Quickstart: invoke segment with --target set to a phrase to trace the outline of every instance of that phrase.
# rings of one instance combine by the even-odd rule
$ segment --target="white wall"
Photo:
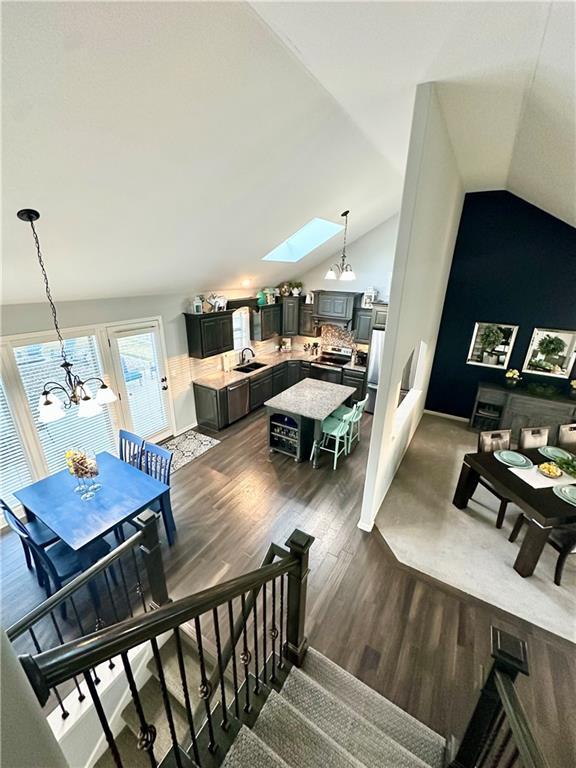
[[[387,301],[389,297],[398,227],[399,216],[395,215],[374,228],[347,246],[347,260],[352,264],[357,280],[350,283],[341,283],[324,279],[326,272],[331,264],[340,263],[341,247],[329,258],[300,277],[304,285],[304,291],[323,289],[334,290],[340,287],[344,290],[362,292],[370,286],[378,289],[380,299]],[[350,224],[353,228],[353,218],[351,214]]]
[[[362,509],[359,527],[371,531],[375,517],[422,415],[432,364],[445,293],[464,196],[463,188],[434,83],[427,83],[417,87],[395,257],[386,337],[382,353],[381,374],[375,408]],[[415,346],[422,350],[414,387],[398,408],[397,403],[403,368]]]

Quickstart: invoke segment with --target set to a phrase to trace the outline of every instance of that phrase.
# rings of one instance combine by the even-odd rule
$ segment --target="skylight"
[[[327,241],[335,235],[342,231],[343,225],[319,218],[314,218],[283,242],[263,257],[263,260],[282,262],[296,262]]]

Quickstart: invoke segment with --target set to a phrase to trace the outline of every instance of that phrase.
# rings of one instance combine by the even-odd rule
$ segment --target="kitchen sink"
[[[266,367],[266,364],[255,362],[245,364],[241,365],[234,368],[235,371],[242,372],[252,372],[261,368]]]

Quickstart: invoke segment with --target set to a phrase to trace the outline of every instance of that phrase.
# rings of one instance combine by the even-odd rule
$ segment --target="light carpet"
[[[165,441],[162,446],[173,453],[172,471],[176,471],[220,443],[217,439],[198,433],[192,429],[182,434]]]

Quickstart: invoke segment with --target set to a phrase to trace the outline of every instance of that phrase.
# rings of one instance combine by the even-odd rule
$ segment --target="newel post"
[[[516,637],[491,626],[492,657],[494,661],[478,700],[455,758],[450,764],[450,768],[473,768],[477,765],[489,737],[502,711],[502,706],[495,682],[495,672],[503,672],[514,682],[519,672],[528,675],[527,647],[525,642]]]
[[[151,595],[152,604],[157,607],[170,602],[168,594],[159,538],[158,531],[158,516],[150,510],[146,510],[134,520],[135,525],[144,534],[140,549],[146,572]]]
[[[305,631],[307,584],[309,569],[309,550],[315,538],[299,530],[295,529],[286,543],[292,557],[298,559],[298,568],[288,574],[287,615],[287,638],[284,648],[285,657],[298,668],[302,665],[307,649],[308,644]]]

